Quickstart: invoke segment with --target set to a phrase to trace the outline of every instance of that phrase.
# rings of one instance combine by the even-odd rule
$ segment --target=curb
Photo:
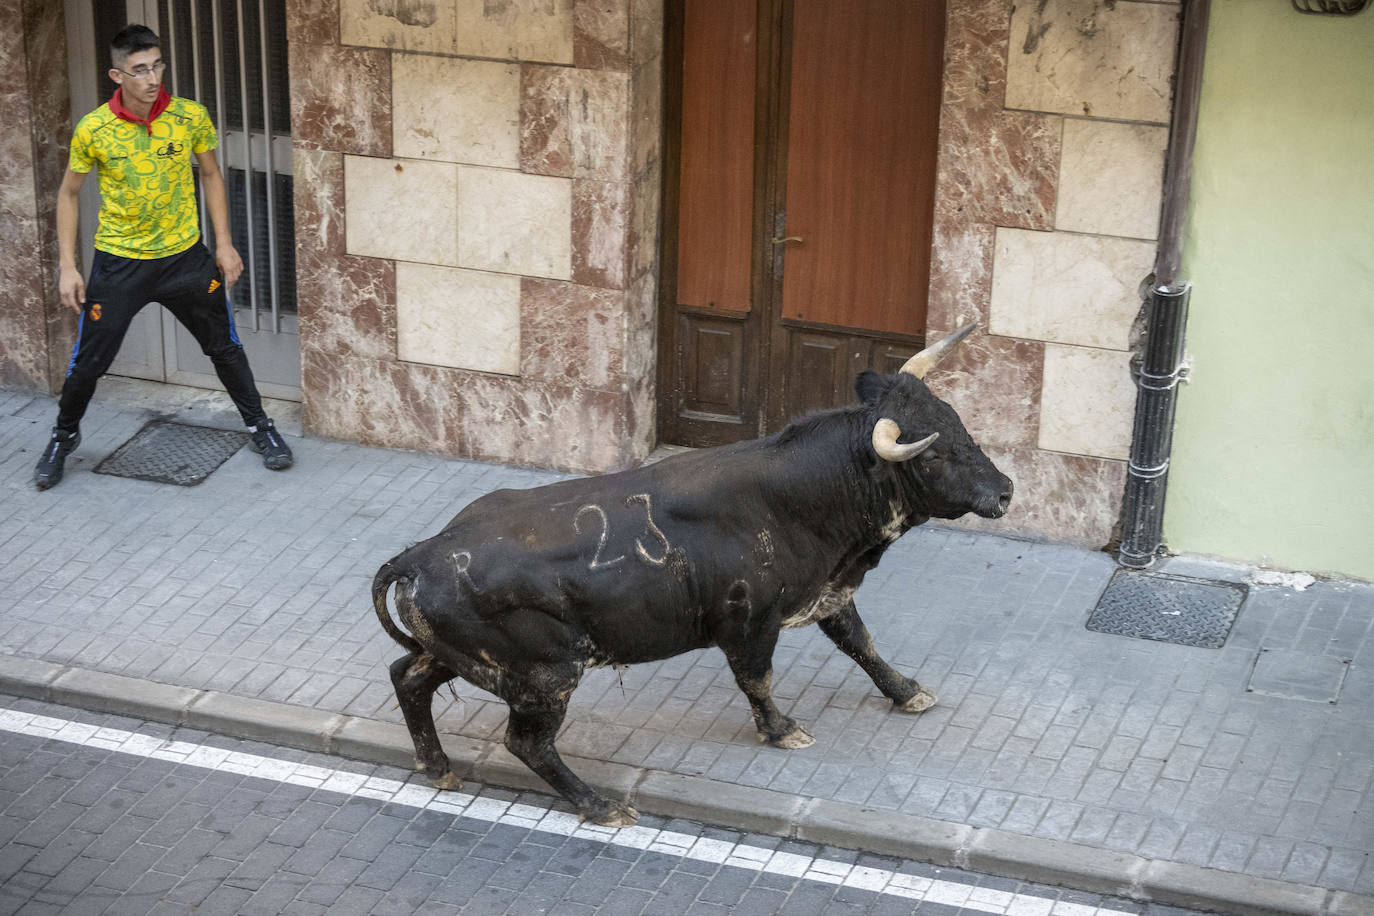
[[[1306,916],[1372,916],[1374,897],[1185,864],[878,809],[585,758],[567,757],[567,763],[591,784],[645,812],[809,841],[1136,900],[1239,914],[1302,914]],[[409,769],[414,763],[408,731],[401,725],[206,690],[180,687],[10,655],[0,655],[0,693],[175,725]],[[458,774],[486,784],[549,793],[549,788],[500,744],[444,733],[444,746]]]

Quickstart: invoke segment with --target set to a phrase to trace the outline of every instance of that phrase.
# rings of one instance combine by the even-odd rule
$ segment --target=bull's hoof
[[[922,686],[916,694],[903,703],[894,704],[897,710],[904,713],[914,714],[923,712],[934,706],[936,702],[936,696]]]
[[[450,770],[437,777],[433,778],[432,783],[437,789],[448,791],[457,790],[461,788],[463,783],[462,779],[452,771]]]
[[[782,749],[798,749],[808,747],[814,744],[814,739],[804,727],[797,725],[793,730],[774,739],[769,739],[765,736],[760,737],[772,746]]]
[[[616,829],[634,826],[638,820],[639,814],[636,809],[627,805],[607,802],[605,808],[584,814],[582,819],[598,825]]]

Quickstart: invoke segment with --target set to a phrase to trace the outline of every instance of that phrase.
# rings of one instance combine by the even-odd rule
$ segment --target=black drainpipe
[[[1179,278],[1184,226],[1187,212],[1201,83],[1211,0],[1185,0],[1176,68],[1176,87],[1166,165],[1159,243],[1151,286],[1143,354],[1136,374],[1137,394],[1132,441],[1123,506],[1122,534],[1117,556],[1120,566],[1148,568],[1163,551],[1162,528],[1178,386],[1183,374],[1184,339],[1191,285]]]

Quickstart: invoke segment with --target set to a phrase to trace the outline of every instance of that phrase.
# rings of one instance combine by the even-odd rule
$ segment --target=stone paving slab
[[[937,692],[941,703],[920,717],[897,715],[858,669],[813,627],[784,632],[774,660],[778,706],[807,725],[817,744],[796,752],[758,745],[747,706],[719,652],[711,649],[621,671],[592,671],[575,694],[560,746],[567,756],[846,804],[1359,895],[1374,895],[1374,725],[1367,711],[1374,696],[1374,585],[1322,580],[1303,590],[1254,584],[1223,649],[1200,649],[1090,632],[1083,626],[1116,567],[1105,554],[926,525],[900,540],[855,597],[881,654]],[[296,469],[272,474],[244,449],[197,487],[185,488],[93,475],[89,470],[154,416],[145,401],[101,390],[63,484],[43,494],[31,489],[30,474],[55,409],[54,399],[0,391],[0,668],[11,657],[385,723],[400,723],[385,667],[400,652],[379,629],[367,588],[379,563],[437,530],[464,505],[492,488],[537,486],[564,475],[295,437]],[[505,705],[461,682],[435,702],[440,729],[464,742],[500,741]],[[1281,653],[1287,670],[1338,664],[1344,670],[1335,703],[1248,690],[1262,653]],[[1180,558],[1163,564],[1167,572],[1223,580],[1244,579],[1244,569]],[[233,417],[203,398],[168,411],[176,420],[233,426]]]

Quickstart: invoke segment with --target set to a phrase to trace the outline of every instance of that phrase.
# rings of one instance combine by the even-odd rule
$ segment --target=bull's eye
[[[929,449],[919,456],[919,461],[922,471],[929,473],[938,473],[942,470],[945,458]]]

